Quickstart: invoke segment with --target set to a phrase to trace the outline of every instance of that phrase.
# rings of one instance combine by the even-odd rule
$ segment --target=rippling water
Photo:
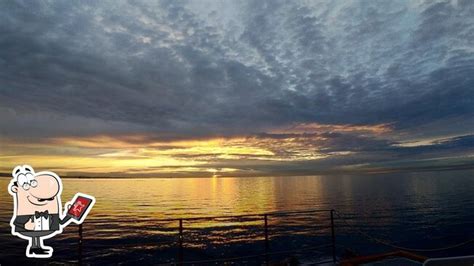
[[[474,171],[451,171],[445,172],[404,173],[355,176],[348,175],[334,176],[235,178],[143,179],[63,179],[64,189],[62,197],[63,203],[70,199],[77,191],[96,196],[97,202],[83,226],[82,262],[164,263],[175,261],[178,253],[176,243],[178,222],[156,221],[162,219],[201,216],[232,215],[294,210],[323,209],[335,209],[345,218],[336,217],[336,234],[337,250],[339,257],[348,249],[359,254],[367,254],[391,249],[369,241],[358,234],[359,230],[402,246],[422,248],[433,248],[457,243],[474,237]],[[234,219],[224,219],[184,221],[184,260],[199,260],[257,254],[265,250],[262,216]],[[289,217],[269,217],[270,251],[312,247],[330,242],[329,213],[312,213]],[[0,262],[11,262],[23,257],[27,241],[11,236],[9,223],[12,212],[12,200],[6,189],[10,179],[3,177],[0,181],[0,223]],[[70,224],[64,233],[44,242],[55,248],[54,257],[49,261],[74,262],[78,261],[78,225]],[[445,252],[421,253],[430,256],[453,255],[465,254],[474,249],[473,245]],[[300,259],[330,257],[330,248],[299,255]]]

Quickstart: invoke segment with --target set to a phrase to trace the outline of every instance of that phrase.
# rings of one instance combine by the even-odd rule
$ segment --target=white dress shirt
[[[50,218],[49,214],[46,218],[42,216],[41,216],[38,218],[34,217],[34,225],[35,223],[34,231],[46,231],[50,230]]]

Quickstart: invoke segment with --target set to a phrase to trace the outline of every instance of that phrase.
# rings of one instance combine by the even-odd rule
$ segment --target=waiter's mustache
[[[38,200],[39,202],[50,201],[54,200],[55,196],[50,198],[44,199],[38,198]]]

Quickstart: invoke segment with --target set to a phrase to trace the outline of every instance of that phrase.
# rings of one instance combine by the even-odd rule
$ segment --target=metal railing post
[[[183,219],[179,219],[179,242],[178,259],[178,263],[179,265],[183,265]]]
[[[268,215],[266,214],[264,214],[264,224],[265,242],[265,257],[266,265],[270,264],[269,263],[269,254],[268,256],[269,248],[268,230]]]
[[[331,224],[331,233],[332,251],[333,262],[335,265],[336,261],[336,246],[335,233],[334,216],[334,212],[333,208],[330,212]]]
[[[82,265],[82,252],[83,234],[83,228],[82,224],[83,223],[79,224],[78,231],[79,236],[78,243],[78,264],[81,265]]]

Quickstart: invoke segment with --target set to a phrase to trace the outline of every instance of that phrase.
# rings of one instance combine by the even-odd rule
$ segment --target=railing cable
[[[303,248],[299,249],[289,250],[270,252],[252,255],[225,258],[215,259],[201,260],[187,261],[183,261],[182,264],[195,264],[208,263],[219,262],[238,261],[266,256],[269,255],[275,255],[291,253],[301,253],[319,249],[326,247],[330,247],[332,245],[330,244],[323,244],[325,245],[321,245],[313,247]]]
[[[347,222],[347,220],[337,211],[335,211],[335,213],[342,221],[345,224],[356,232],[370,240],[383,245],[397,249],[408,251],[419,252],[431,252],[442,251],[457,248],[474,242],[474,238],[463,242],[448,246],[437,248],[427,249],[409,248],[393,244],[386,240],[381,239],[373,237],[365,232]]]

